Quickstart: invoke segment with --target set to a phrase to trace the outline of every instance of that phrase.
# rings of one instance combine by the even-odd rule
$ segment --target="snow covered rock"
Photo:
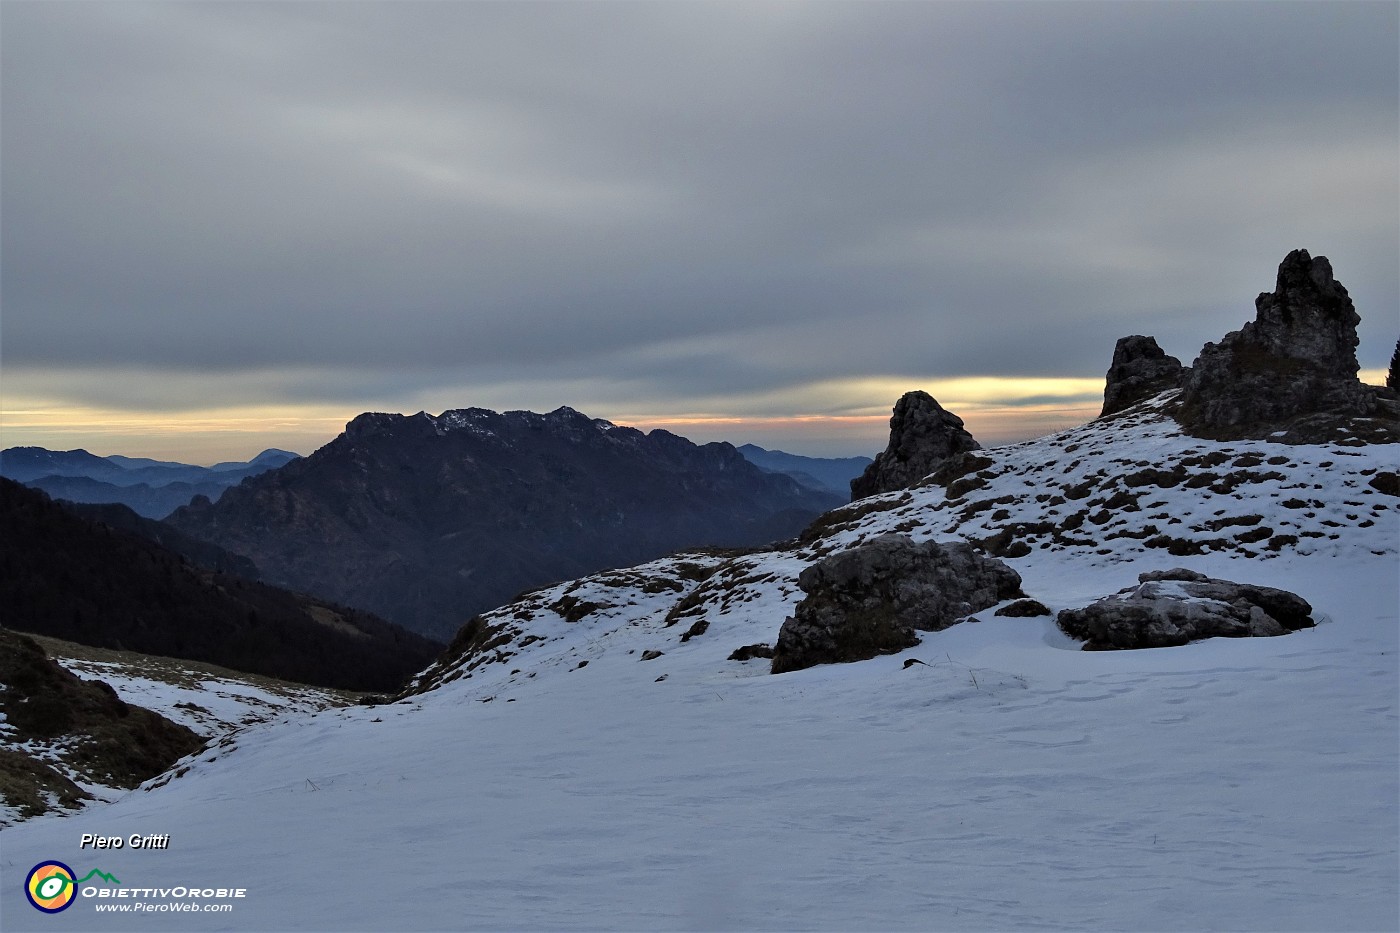
[[[773,655],[772,673],[781,673],[821,664],[854,661],[900,651],[919,643],[915,631],[938,631],[979,610],[1022,595],[1019,575],[1001,561],[978,554],[968,542],[915,542],[905,535],[887,534],[821,560],[802,571],[797,582],[806,595],[780,629]]]
[[[1185,568],[1140,573],[1139,584],[1103,598],[1082,609],[1063,610],[1056,619],[1060,628],[1072,637],[1085,641],[1085,650],[1143,648],[1177,646],[1202,638],[1275,636],[1313,626],[1312,608],[1306,600],[1286,590],[1219,580]]]
[[[890,439],[886,450],[879,454],[860,476],[851,481],[852,500],[909,487],[932,472],[942,463],[957,454],[981,449],[981,445],[965,429],[962,419],[944,409],[925,391],[911,391],[902,396],[895,405],[890,423]]]
[[[1104,402],[1100,417],[1116,413],[1167,390],[1180,387],[1186,372],[1177,358],[1166,354],[1151,336],[1133,335],[1121,338],[1116,343],[1111,364],[1106,376]]]

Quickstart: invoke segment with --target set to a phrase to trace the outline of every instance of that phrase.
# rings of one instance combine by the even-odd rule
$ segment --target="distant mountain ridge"
[[[754,546],[794,535],[817,515],[844,500],[758,468],[727,443],[696,444],[661,429],[647,433],[589,417],[566,406],[547,414],[474,408],[411,415],[366,413],[352,420],[341,435],[311,455],[231,488],[217,503],[197,499],[168,518],[173,527],[251,558],[273,582],[365,608],[428,635],[448,637],[472,614],[500,604],[525,589],[698,546]]]
[[[216,500],[224,490],[246,478],[286,464],[300,455],[271,447],[247,462],[225,461],[210,467],[118,455],[100,457],[85,450],[55,451],[40,447],[13,447],[0,452],[0,476],[40,489],[57,498],[84,503],[121,503],[148,518],[161,518],[200,494]]]
[[[860,456],[841,458],[819,458],[792,454],[779,450],[769,450],[753,444],[745,444],[736,448],[748,460],[763,469],[785,474],[808,486],[837,494],[845,500],[850,499],[850,482],[861,474],[872,461],[870,457]]]

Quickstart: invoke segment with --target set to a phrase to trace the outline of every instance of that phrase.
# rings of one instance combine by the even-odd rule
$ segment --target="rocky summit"
[[[981,445],[965,429],[962,419],[942,408],[932,396],[922,391],[911,391],[902,396],[895,405],[890,423],[890,438],[886,450],[880,453],[859,477],[851,481],[852,500],[909,487],[931,473],[943,462],[959,454],[981,449]]]
[[[1166,354],[1151,336],[1133,335],[1118,339],[1106,378],[1104,401],[1100,417],[1114,414],[1167,390],[1179,388],[1187,372],[1177,358]]]
[[[363,414],[348,424],[344,433],[309,457],[244,482],[214,503],[199,500],[168,518],[176,528],[252,558],[271,582],[368,609],[418,632],[446,639],[473,614],[500,604],[529,588],[667,554],[686,546],[759,546],[794,534],[840,498],[808,489],[784,475],[765,473],[728,444],[698,445],[661,429],[645,433],[562,408],[548,414],[471,408],[434,415]]]
[[[1256,319],[1216,343],[1206,343],[1186,378],[1175,417],[1194,436],[1219,439],[1268,438],[1290,443],[1317,443],[1360,435],[1372,440],[1394,440],[1397,436],[1394,406],[1380,404],[1375,389],[1359,382],[1356,354],[1359,317],[1345,287],[1335,279],[1329,259],[1299,249],[1289,253],[1279,266],[1275,290],[1256,298]]]

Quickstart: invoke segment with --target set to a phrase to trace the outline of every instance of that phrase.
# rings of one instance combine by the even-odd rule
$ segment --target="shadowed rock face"
[[[1306,250],[1294,250],[1280,264],[1275,292],[1260,294],[1256,301],[1256,320],[1225,336],[1218,344],[1206,343],[1185,381],[1177,415],[1184,428],[1198,436],[1225,439],[1277,436],[1283,440],[1303,443],[1329,439],[1334,429],[1348,419],[1369,416],[1377,409],[1374,392],[1359,382],[1356,356],[1358,315],[1345,288],[1334,279],[1331,265],[1325,257],[1312,258]]]
[[[971,613],[1022,595],[1019,575],[1002,561],[980,555],[967,542],[917,543],[905,535],[889,534],[830,556],[802,571],[798,583],[806,595],[781,628],[773,653],[772,673],[781,673],[821,664],[861,660],[902,650],[918,643],[916,630],[933,631],[944,629]]]
[[[935,470],[942,462],[957,454],[981,449],[981,445],[965,429],[961,418],[945,410],[925,391],[912,391],[901,397],[895,406],[890,424],[890,439],[886,450],[878,455],[861,476],[851,481],[852,500],[911,486]]]
[[[1085,649],[1126,649],[1177,646],[1209,637],[1249,637],[1276,636],[1314,625],[1311,606],[1299,596],[1283,590],[1215,579],[1187,569],[1141,573],[1138,585],[1103,598],[1082,609],[1060,611],[1056,622],[1071,637],[1085,641]]]
[[[1111,364],[1107,373],[1103,408],[1100,417],[1116,413],[1167,390],[1179,387],[1187,372],[1177,358],[1167,355],[1150,336],[1133,335],[1118,339]]]

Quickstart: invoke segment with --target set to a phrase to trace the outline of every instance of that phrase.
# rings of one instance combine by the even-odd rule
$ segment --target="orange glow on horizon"
[[[662,428],[700,443],[724,440],[820,456],[872,455],[886,447],[888,424],[895,399],[912,388],[925,388],[946,408],[962,417],[969,431],[988,447],[1054,433],[1094,419],[1101,405],[1102,379],[1001,378],[983,377],[944,380],[871,377],[797,386],[759,396],[718,397],[702,400],[703,407],[667,412],[662,404],[648,410],[624,409],[584,400],[578,406],[591,415],[644,430]],[[121,454],[208,464],[223,460],[247,460],[269,446],[308,454],[338,436],[346,423],[365,410],[407,410],[390,402],[378,408],[355,409],[321,404],[251,405],[164,412],[104,408],[9,392],[0,415],[0,447],[37,446],[60,450],[82,447],[98,455]],[[425,408],[438,401],[438,409],[466,406],[481,390],[465,387],[414,400]],[[1385,370],[1367,369],[1359,375],[1370,386],[1384,383]],[[440,402],[444,395],[463,401]]]

